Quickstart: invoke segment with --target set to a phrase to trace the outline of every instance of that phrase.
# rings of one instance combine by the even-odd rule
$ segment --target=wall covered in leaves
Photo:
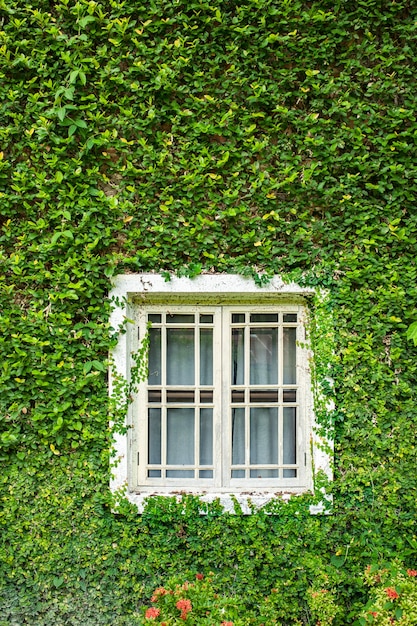
[[[32,0],[0,0],[0,453],[1,465],[0,624],[137,624],[154,587],[173,577],[213,572],[219,589],[240,597],[248,613],[273,593],[276,624],[314,624],[306,593],[317,584],[331,587],[344,613],[333,623],[352,624],[366,595],[360,576],[367,565],[397,558],[408,568],[416,564],[417,350],[406,338],[407,327],[417,319],[416,98],[417,8],[411,0],[282,0]],[[276,506],[275,514],[225,515],[214,505],[202,517],[193,498],[180,504],[167,500],[154,502],[141,517],[127,506],[114,516],[109,491],[109,405],[107,399],[107,359],[114,340],[109,324],[111,277],[122,272],[164,271],[193,276],[208,270],[266,277],[274,273],[328,290],[327,312],[333,323],[333,351],[335,462],[333,515],[311,517],[304,497]]]

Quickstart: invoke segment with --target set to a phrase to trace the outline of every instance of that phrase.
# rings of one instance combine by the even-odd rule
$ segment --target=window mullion
[[[163,322],[161,330],[161,380],[162,390],[161,421],[161,465],[162,479],[166,478],[167,443],[167,394],[166,390],[167,378],[167,337],[166,314],[165,312],[162,318]]]
[[[195,354],[194,363],[195,367],[194,380],[194,430],[195,434],[194,441],[194,474],[195,478],[199,478],[200,474],[200,413],[201,408],[200,401],[200,392],[201,382],[200,371],[201,367],[200,332],[199,315],[196,311],[194,321],[194,348]]]
[[[283,339],[283,327],[281,323],[279,327],[278,356],[278,377],[279,391],[278,424],[278,455],[279,475],[281,479],[283,474],[281,469],[283,462],[284,453],[283,430],[283,382],[284,362]],[[281,320],[281,313],[280,318]]]

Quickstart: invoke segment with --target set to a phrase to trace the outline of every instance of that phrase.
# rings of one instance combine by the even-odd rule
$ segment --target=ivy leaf
[[[79,70],[77,69],[71,72],[69,77],[69,81],[71,84],[75,83],[79,73]]]
[[[66,115],[66,111],[67,111],[66,107],[60,107],[57,112],[57,115],[60,121],[62,122],[64,119]]]
[[[411,324],[407,330],[406,335],[407,339],[413,341],[414,345],[417,345],[417,321]]]
[[[78,23],[81,28],[85,28],[85,27],[87,24],[95,21],[95,17],[90,15],[88,15],[78,20]]]
[[[333,565],[337,568],[338,568],[342,567],[345,561],[345,556],[343,555],[339,556],[335,555],[333,555],[330,560],[332,564]]]

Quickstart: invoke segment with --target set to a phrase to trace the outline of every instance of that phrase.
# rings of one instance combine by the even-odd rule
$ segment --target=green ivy
[[[153,589],[171,577],[214,571],[222,591],[244,598],[249,612],[274,589],[274,615],[283,624],[310,623],[315,604],[306,592],[327,575],[342,611],[341,625],[352,623],[366,592],[359,576],[367,564],[396,557],[415,569],[417,548],[415,480],[416,437],[416,379],[417,241],[416,98],[417,10],[409,0],[312,1],[232,0],[106,0],[0,0],[0,385],[1,535],[0,546],[1,624],[137,624]],[[141,517],[124,501],[115,515],[109,490],[111,417],[118,426],[122,412],[107,399],[108,355],[118,335],[109,325],[111,279],[115,274],[141,271],[195,276],[203,272],[241,273],[262,283],[275,273],[317,289],[310,323],[319,422],[335,436],[333,515],[310,517],[307,497],[272,502],[269,509],[249,516],[224,514],[215,502],[200,516],[201,502],[152,499]]]

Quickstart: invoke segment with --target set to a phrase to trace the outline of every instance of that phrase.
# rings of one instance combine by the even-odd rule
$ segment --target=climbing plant
[[[1,623],[86,624],[140,624],[152,590],[168,578],[214,572],[219,590],[244,598],[248,612],[269,595],[279,624],[307,623],[317,608],[317,585],[326,583],[338,608],[334,618],[352,624],[367,593],[360,576],[367,564],[398,557],[406,567],[415,569],[417,544],[415,475],[417,358],[413,341],[417,307],[416,100],[417,9],[409,0],[310,1],[236,0],[106,0],[0,0],[0,420],[1,498]],[[331,320],[327,333],[315,339],[317,377],[334,381],[323,393],[334,402],[334,411],[324,415],[335,434],[334,510],[330,516],[311,517],[306,495],[249,516],[224,514],[215,503],[200,517],[196,500],[153,499],[141,517],[126,503],[114,515],[109,488],[111,430],[107,383],[108,355],[117,338],[109,323],[111,278],[118,273],[148,271],[194,276],[202,272],[236,272],[264,281],[277,273],[328,294],[311,308],[312,319]]]

